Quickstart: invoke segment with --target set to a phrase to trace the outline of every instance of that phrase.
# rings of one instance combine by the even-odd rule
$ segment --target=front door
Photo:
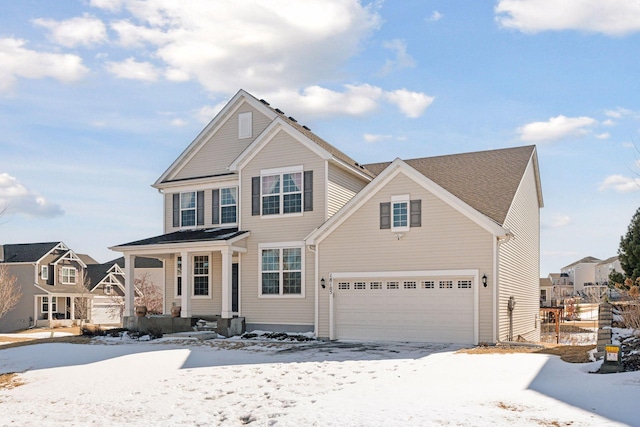
[[[238,264],[233,262],[232,267],[232,312],[236,313],[239,311],[238,304],[239,299],[238,296]]]

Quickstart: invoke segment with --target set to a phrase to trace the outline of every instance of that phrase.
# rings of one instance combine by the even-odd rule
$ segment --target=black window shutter
[[[173,227],[179,227],[180,225],[180,195],[179,193],[175,193],[174,195],[173,193]]]
[[[255,177],[252,177],[252,215],[260,215],[260,185],[261,181],[259,176]]]
[[[212,224],[219,224],[220,222],[220,212],[219,205],[220,207],[219,196],[220,191],[219,189],[215,189],[213,190],[212,191]]]
[[[49,264],[48,267],[48,271],[47,284],[52,285],[54,285],[55,269],[55,265],[51,264]]]
[[[304,211],[313,211],[313,171],[304,171]]]
[[[421,200],[410,200],[410,227],[421,227]]]
[[[390,201],[385,203],[380,203],[380,229],[390,229],[391,227],[391,205]]]
[[[197,221],[197,225],[204,225],[204,191],[198,191],[197,194],[197,216],[196,214]]]

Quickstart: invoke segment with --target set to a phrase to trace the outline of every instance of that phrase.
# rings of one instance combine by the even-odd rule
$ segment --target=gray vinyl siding
[[[403,174],[399,174],[354,213],[317,246],[320,254],[319,278],[324,277],[328,284],[331,272],[367,272],[478,269],[480,277],[487,274],[489,287],[479,289],[479,341],[491,341],[492,331],[492,296],[493,236],[488,232]],[[379,218],[379,204],[390,201],[392,195],[409,194],[411,199],[422,199],[422,226],[410,228],[400,240],[388,229],[380,229]],[[329,337],[329,287],[319,290],[319,337]],[[451,301],[451,307],[455,310],[455,301]]]
[[[17,278],[17,282],[20,286],[22,296],[17,305],[10,311],[5,314],[0,320],[0,333],[5,333],[19,330],[26,329],[30,326],[30,317],[33,322],[34,306],[34,295],[36,289],[34,285],[34,264],[16,265],[8,264],[9,273]]]
[[[513,238],[499,247],[499,258],[500,262],[499,273],[498,303],[499,321],[498,340],[506,340],[509,332],[509,323],[507,306],[510,295],[515,297],[516,305],[513,314],[513,338],[517,339],[519,335],[530,341],[539,341],[540,332],[539,327],[536,323],[539,313],[539,278],[540,250],[539,205],[533,164],[530,162],[513,202],[504,224],[513,234]]]
[[[304,281],[305,297],[277,297],[263,298],[259,297],[259,244],[286,242],[302,242],[307,235],[324,221],[325,201],[324,185],[325,181],[325,162],[313,152],[284,132],[280,132],[241,170],[241,228],[252,232],[247,241],[247,254],[242,254],[241,271],[241,314],[249,324],[314,325],[314,286],[315,258],[313,253],[305,249]],[[302,165],[305,171],[313,170],[313,211],[307,211],[300,215],[276,217],[272,216],[251,216],[251,179],[265,169],[283,168]]]
[[[270,119],[245,102],[238,110],[233,113],[214,135],[211,135],[209,139],[181,170],[176,173],[171,179],[183,179],[213,175],[228,172],[227,168],[238,156],[270,123]],[[245,112],[252,112],[252,138],[238,139],[238,115]]]
[[[327,209],[328,217],[331,217],[359,192],[368,183],[363,179],[359,178],[341,168],[330,163],[328,169],[327,205]]]

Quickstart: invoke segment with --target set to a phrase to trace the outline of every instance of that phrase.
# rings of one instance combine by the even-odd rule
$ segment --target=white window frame
[[[179,208],[179,220],[181,228],[193,228],[197,226],[197,222],[198,220],[197,216],[198,208],[198,196],[197,191],[186,191],[184,192],[180,192]],[[183,208],[183,196],[190,195],[188,194],[193,194],[194,205],[193,208],[189,207],[190,208]],[[183,212],[189,211],[193,210],[193,224],[189,225],[185,225],[183,219]]]
[[[306,286],[305,273],[305,246],[304,242],[281,242],[277,243],[271,243],[259,244],[258,251],[258,269],[259,273],[258,294],[258,298],[305,298],[305,290]],[[284,288],[283,277],[284,273],[283,266],[283,249],[299,249],[301,256],[301,267],[300,271],[301,275],[301,294],[284,294]],[[262,250],[279,249],[279,268],[277,272],[279,273],[279,294],[262,294],[263,269],[262,262]],[[268,270],[264,273],[269,272],[274,273],[275,271]],[[297,270],[289,270],[292,271],[299,271]]]
[[[260,214],[261,218],[280,218],[284,216],[289,217],[298,216],[302,216],[304,212],[304,170],[303,165],[299,165],[290,167],[273,169],[261,170],[260,175]],[[300,186],[299,191],[285,193],[283,186],[285,174],[297,174],[300,173]],[[280,189],[278,194],[263,194],[263,179],[270,176],[279,176],[280,184]],[[297,194],[300,194],[300,212],[294,212],[284,213],[284,195]],[[264,214],[264,201],[265,197],[274,197],[278,195],[279,205],[279,213],[268,214]]]
[[[220,225],[229,226],[234,225],[238,223],[238,195],[239,193],[237,185],[232,187],[224,187],[219,189],[219,205],[218,209],[219,221]],[[223,222],[223,207],[230,207],[235,205],[235,221],[231,222]],[[223,190],[235,190],[235,204],[223,204],[222,199],[223,201]]]
[[[51,305],[51,313],[56,313],[57,311],[57,298],[55,297],[43,296],[41,300],[41,312],[44,313],[48,313],[49,311],[49,302]],[[45,304],[47,307],[46,311],[45,309]]]
[[[409,231],[410,227],[410,219],[411,214],[410,209],[410,195],[406,194],[404,195],[391,196],[391,201],[390,215],[391,231],[394,232],[402,232]],[[402,205],[404,203],[406,211],[405,225],[396,226],[395,216],[395,212],[396,206]]]
[[[42,265],[41,268],[41,278],[47,281],[49,272],[48,265]]]
[[[238,138],[241,139],[252,138],[252,112],[244,112],[238,114]]]
[[[104,291],[105,295],[111,295],[113,290],[113,286],[110,284],[105,284]]]
[[[77,271],[75,267],[62,266],[61,283],[64,284],[76,284],[77,282]],[[73,281],[68,280],[72,277],[73,277]],[[73,272],[73,274],[69,273]]]
[[[212,299],[211,261],[211,256],[208,254],[195,254],[191,256],[192,271],[190,272],[191,276],[191,297],[195,299]],[[207,277],[207,295],[195,295],[195,277]],[[196,257],[206,257],[207,266],[207,270],[206,274],[201,273],[196,275]],[[184,291],[184,289],[181,290]]]

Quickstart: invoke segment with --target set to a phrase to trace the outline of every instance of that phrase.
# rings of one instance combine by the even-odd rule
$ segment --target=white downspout
[[[319,331],[319,279],[318,280],[319,273],[319,269],[318,262],[319,258],[318,253],[318,247],[314,245],[309,245],[309,250],[314,253],[315,259],[315,281],[314,285],[315,289],[314,314],[314,333],[316,337],[318,337]]]

